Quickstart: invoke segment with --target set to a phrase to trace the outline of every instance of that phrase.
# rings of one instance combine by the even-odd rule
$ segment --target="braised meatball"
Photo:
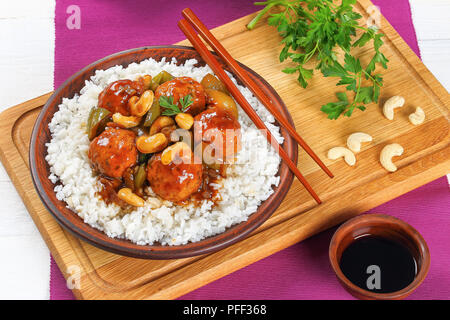
[[[212,157],[215,163],[225,163],[232,159],[237,152],[241,150],[241,127],[239,121],[229,112],[213,106],[208,106],[208,109],[197,115],[193,120],[200,124],[201,132],[201,140],[203,148],[203,160],[207,163],[212,160],[206,157]],[[200,134],[194,133],[194,136],[197,138]],[[197,145],[201,142],[200,141],[193,142]]]
[[[128,100],[133,96],[142,94],[144,90],[144,85],[142,81],[122,80],[118,80],[108,85],[99,95],[98,103],[98,107],[100,107],[108,110],[112,113],[120,113],[125,116],[130,116],[128,105]]]
[[[186,200],[189,196],[197,191],[201,185],[202,181],[202,165],[198,163],[182,163],[176,164],[172,162],[165,166],[161,161],[161,153],[157,154],[153,155],[148,164],[147,171],[147,179],[153,191],[163,199],[175,202],[180,202]]]
[[[195,116],[201,112],[205,109],[206,98],[204,89],[202,85],[196,81],[189,77],[178,77],[159,85],[155,92],[155,98],[159,101],[160,96],[164,96],[168,97],[173,96],[173,100],[178,106],[181,110],[181,106],[179,103],[180,98],[182,98],[188,95],[191,95],[193,102],[193,104],[186,108],[185,112]]]
[[[113,128],[109,127],[91,142],[88,154],[90,160],[93,168],[102,174],[112,178],[121,178],[126,169],[136,164],[138,156],[138,152],[135,143],[136,134],[132,131],[118,128]]]

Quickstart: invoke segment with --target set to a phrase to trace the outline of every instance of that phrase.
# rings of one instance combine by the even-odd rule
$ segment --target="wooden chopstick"
[[[251,106],[220,65],[219,63],[199,37],[187,20],[182,19],[178,23],[179,27],[205,61],[224,84],[231,94],[259,129],[265,130],[267,139],[279,154],[286,164],[307,190],[319,205],[321,201],[315,192],[300,172],[296,166],[291,160],[285,151],[278,143],[264,123],[259,117],[256,112]]]
[[[271,100],[251,78],[247,74],[239,65],[236,61],[221,44],[195,14],[190,8],[185,8],[182,12],[183,17],[190,23],[199,34],[214,50],[236,75],[255,95],[272,114],[278,121],[317,164],[332,178],[334,177],[330,170],[326,166],[308,145],[300,136],[284,116],[280,113],[278,109],[274,107]]]

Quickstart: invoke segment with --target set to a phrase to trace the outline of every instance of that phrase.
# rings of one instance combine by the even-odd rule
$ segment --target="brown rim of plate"
[[[168,60],[175,56],[179,65],[187,60],[195,58],[199,63],[194,66],[202,66],[206,64],[193,47],[173,46],[154,46],[138,48],[116,53],[101,59],[89,65],[73,75],[60,86],[49,99],[39,114],[33,129],[30,147],[30,165],[33,182],[39,196],[47,209],[56,219],[58,223],[75,236],[97,247],[110,252],[135,258],[152,259],[170,259],[183,258],[210,253],[226,247],[244,238],[269,218],[278,207],[286,195],[293,181],[293,175],[285,163],[281,162],[279,171],[280,183],[278,187],[274,187],[274,193],[258,207],[257,211],[249,216],[247,220],[228,228],[224,232],[196,242],[173,246],[163,245],[138,245],[126,239],[110,238],[103,232],[88,225],[74,212],[68,208],[66,203],[57,199],[53,190],[55,185],[47,178],[50,174],[49,166],[45,158],[47,152],[45,144],[50,141],[51,136],[48,125],[61,102],[64,97],[72,97],[81,91],[85,81],[95,74],[95,70],[104,70],[119,64],[124,66],[150,58],[160,61],[164,57]],[[273,88],[260,76],[252,70],[244,65],[239,63],[256,83],[261,85],[264,92],[269,95],[284,116],[288,119],[290,124],[294,126],[292,118],[282,100]],[[282,146],[294,163],[298,162],[298,146],[285,129],[281,128],[281,133],[284,138],[284,142]],[[224,69],[232,73],[219,59]]]

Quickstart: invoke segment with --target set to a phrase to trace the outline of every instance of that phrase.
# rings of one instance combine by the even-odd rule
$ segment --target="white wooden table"
[[[53,90],[54,48],[54,0],[20,0],[8,1],[2,0],[0,6],[0,111],[24,101]],[[2,201],[0,205],[0,256],[3,257],[0,266],[0,299],[49,299],[50,256],[47,248],[4,169],[0,165],[0,193]],[[427,66],[449,91],[450,85],[450,11],[450,0],[410,0],[413,12],[413,17],[423,61]]]

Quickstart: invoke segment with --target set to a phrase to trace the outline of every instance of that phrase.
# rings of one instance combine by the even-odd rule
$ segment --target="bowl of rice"
[[[293,175],[266,139],[263,132],[259,131],[242,109],[238,106],[242,148],[236,155],[234,164],[227,168],[227,174],[216,187],[221,201],[212,202],[206,199],[195,203],[181,204],[161,199],[148,188],[145,204],[123,213],[115,203],[107,203],[100,198],[98,177],[93,172],[88,156],[90,141],[86,132],[86,120],[91,109],[98,104],[99,95],[111,82],[126,79],[133,80],[144,74],[154,77],[163,70],[176,77],[188,76],[199,82],[211,70],[193,48],[180,46],[162,46],[138,48],[114,54],[89,65],[71,77],[58,88],[48,101],[38,117],[33,130],[30,148],[30,165],[32,177],[36,190],[45,206],[61,226],[77,237],[103,250],[131,257],[149,259],[167,259],[184,258],[214,252],[245,238],[272,215],[286,195],[293,181]],[[298,158],[297,144],[251,92],[238,81],[226,65],[222,66],[295,164]],[[263,90],[293,127],[293,121],[284,103],[275,91],[264,79],[249,68],[240,64]]]

